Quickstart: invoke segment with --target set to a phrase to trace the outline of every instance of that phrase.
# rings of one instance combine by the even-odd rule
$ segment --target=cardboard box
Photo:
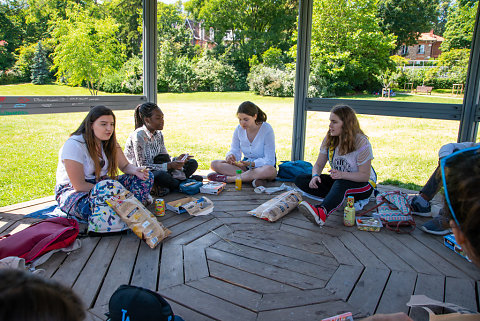
[[[198,199],[193,197],[184,198],[169,202],[166,204],[166,208],[178,214],[181,214],[186,212],[190,215],[195,216],[206,215],[212,212],[214,207],[213,202],[206,197],[202,197]]]
[[[461,247],[461,246],[457,244],[454,234],[453,233],[445,236],[444,237],[444,245],[463,257],[470,262],[472,261],[468,258],[468,257],[464,251]]]
[[[216,195],[220,194],[224,189],[226,185],[226,183],[222,182],[214,182],[212,181],[205,184],[201,187],[200,188],[200,193],[202,193]]]

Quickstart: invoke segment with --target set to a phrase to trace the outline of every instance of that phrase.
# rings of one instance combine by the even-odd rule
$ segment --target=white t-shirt
[[[70,183],[70,180],[66,171],[64,163],[65,159],[73,160],[82,164],[84,169],[85,179],[95,179],[95,170],[94,163],[88,152],[85,141],[82,135],[74,135],[67,139],[67,140],[59,152],[59,157],[56,175],[56,185]],[[101,170],[100,176],[107,175],[108,166],[108,162],[102,146],[102,156],[105,162],[105,164]]]
[[[358,167],[368,161],[373,159],[373,153],[371,145],[367,137],[361,134],[357,134],[355,141],[355,150],[352,152],[344,155],[340,155],[339,150],[339,146],[336,147],[334,153],[332,161],[329,160],[329,163],[332,169],[335,169],[344,172],[358,172],[359,168]],[[326,146],[326,137],[322,143],[320,150],[320,153],[328,155],[328,150]],[[372,167],[370,177],[376,183],[376,175]]]
[[[246,130],[239,125],[235,129],[232,139],[231,148],[227,155],[233,154],[237,161],[242,160],[241,155],[243,154],[247,161],[252,161],[255,163],[255,167],[260,167],[267,165],[275,166],[276,159],[275,148],[275,140],[273,128],[270,124],[263,122],[260,128],[252,142],[249,141]]]

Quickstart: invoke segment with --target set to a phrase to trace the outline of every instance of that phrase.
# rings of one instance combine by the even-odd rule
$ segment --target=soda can
[[[164,216],[165,214],[165,204],[164,199],[162,199],[158,198],[160,199],[155,199],[155,215],[158,216]]]

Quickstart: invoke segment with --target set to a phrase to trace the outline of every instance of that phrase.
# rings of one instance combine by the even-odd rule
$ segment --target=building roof
[[[433,32],[433,28],[430,32],[426,33],[421,33],[420,38],[419,36],[418,41],[426,41],[441,42],[445,40],[443,37],[436,35]]]

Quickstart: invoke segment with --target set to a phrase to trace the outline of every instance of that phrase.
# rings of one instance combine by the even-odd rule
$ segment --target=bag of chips
[[[270,222],[274,222],[287,214],[295,208],[302,200],[302,198],[298,191],[290,190],[274,197],[266,202],[262,204],[253,210],[249,211],[248,213],[262,219],[266,220]]]
[[[157,221],[153,214],[129,191],[126,190],[110,198],[107,202],[134,233],[143,240],[153,249],[165,238],[172,232],[164,227],[162,223]]]

